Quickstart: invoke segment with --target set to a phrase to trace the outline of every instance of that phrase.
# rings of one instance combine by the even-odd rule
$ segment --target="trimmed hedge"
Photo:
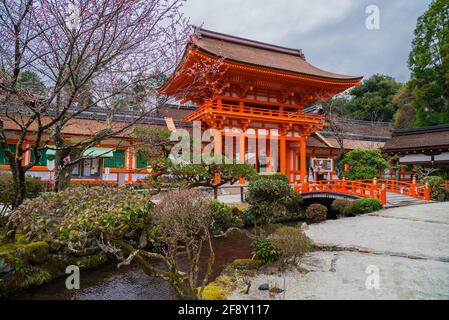
[[[310,238],[309,238],[299,229],[289,226],[282,226],[267,237],[264,237],[257,240],[253,241],[252,246],[254,257],[263,264],[271,263],[280,260],[281,266],[285,266],[290,260],[295,260],[311,250],[313,244]]]
[[[314,223],[317,223],[325,221],[327,217],[327,211],[328,211],[326,206],[319,204],[312,204],[307,207],[306,212],[306,219]]]
[[[224,203],[213,199],[210,203],[210,207],[212,211],[212,217],[211,228],[214,233],[226,232],[229,228],[236,227],[243,227],[242,215],[238,209]]]
[[[302,197],[293,190],[286,180],[284,175],[272,175],[271,178],[260,178],[250,183],[246,198],[249,206],[245,212],[244,221],[246,225],[256,224],[257,225],[285,219],[298,217],[299,218],[303,201]]]
[[[432,200],[439,201],[448,201],[449,199],[449,189],[444,186],[444,180],[442,177],[438,176],[429,176],[425,178],[425,182],[429,184],[430,192],[430,196]]]
[[[345,210],[345,215],[356,215],[365,214],[377,211],[381,209],[382,209],[382,205],[380,201],[376,199],[372,198],[361,198],[352,202],[350,206],[348,206]]]
[[[332,207],[333,210],[337,212],[337,216],[340,217],[344,217],[348,207],[351,206],[351,201],[346,199],[335,199],[332,203],[331,207]]]
[[[267,174],[259,174],[255,176],[250,180],[252,181],[256,181],[262,179],[269,180],[273,180],[282,181],[288,184],[289,182],[288,178],[285,174],[279,173],[269,173]]]
[[[15,195],[13,188],[13,178],[12,174],[6,173],[0,173],[0,204],[12,205]],[[38,196],[38,195],[46,190],[46,183],[39,178],[28,176],[26,176],[25,179],[27,194],[26,193],[27,198],[33,198]]]

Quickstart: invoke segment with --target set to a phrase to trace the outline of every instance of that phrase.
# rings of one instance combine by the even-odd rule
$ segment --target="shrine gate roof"
[[[287,72],[333,80],[354,81],[359,81],[364,77],[358,76],[344,75],[330,72],[320,69],[307,62],[304,55],[301,50],[282,47],[261,42],[219,33],[204,29],[198,29],[192,43],[194,47],[203,52],[218,57],[225,57],[227,61],[232,61],[249,65],[269,68]]]

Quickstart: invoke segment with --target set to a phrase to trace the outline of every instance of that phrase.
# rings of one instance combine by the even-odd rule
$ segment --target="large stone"
[[[306,233],[316,245],[333,247],[340,250],[350,250],[408,257],[411,256],[442,261],[449,261],[449,202],[387,209],[376,212],[377,216],[367,215],[330,221],[324,223],[311,225]]]
[[[265,283],[261,284],[258,288],[258,290],[264,291],[268,291],[269,289],[269,285],[268,283]]]
[[[9,272],[13,271],[13,267],[10,263],[6,261],[5,257],[2,257],[0,254],[0,274],[11,273]]]
[[[29,244],[25,247],[29,256],[28,260],[31,265],[40,265],[47,261],[49,257],[49,247],[47,243],[45,242],[34,242],[36,243],[31,243]]]

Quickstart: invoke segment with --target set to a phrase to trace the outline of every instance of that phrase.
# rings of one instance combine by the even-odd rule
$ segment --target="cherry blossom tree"
[[[171,73],[182,54],[189,30],[188,21],[180,11],[183,1],[177,0],[5,0],[0,3],[0,147],[8,158],[14,178],[16,195],[15,207],[22,203],[26,193],[24,181],[26,172],[39,162],[43,152],[51,143],[56,150],[56,188],[63,188],[63,179],[75,164],[83,159],[82,152],[105,138],[121,135],[151,113],[162,103],[155,95],[155,87],[161,75]],[[84,138],[71,139],[64,136],[64,129],[75,122],[78,117],[87,113],[105,117],[97,130],[91,129]],[[44,90],[20,85],[20,77],[25,72],[33,72],[42,82]],[[6,127],[16,129],[18,134],[15,153],[8,149]],[[125,122],[114,121],[114,115],[132,107],[132,116]],[[25,165],[22,160],[29,149],[33,155],[32,161]],[[33,140],[27,148],[26,140]]]

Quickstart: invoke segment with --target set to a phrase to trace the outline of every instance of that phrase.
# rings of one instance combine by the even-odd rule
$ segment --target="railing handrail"
[[[324,121],[326,116],[322,115],[305,114],[301,110],[295,111],[288,111],[272,109],[267,109],[258,107],[254,107],[243,105],[238,105],[222,103],[212,102],[211,103],[207,103],[200,107],[196,110],[185,117],[187,119],[192,119],[205,112],[209,109],[220,112],[220,111],[238,113],[242,113],[246,115],[261,116],[266,116],[274,118],[283,118],[292,119],[299,118],[312,121]]]
[[[386,202],[386,193],[390,192],[402,194],[427,201],[430,200],[430,191],[427,184],[419,185],[416,181],[410,182],[399,182],[395,180],[381,179],[349,180],[336,180],[321,180],[303,184],[302,183],[301,188],[297,187],[298,191],[300,189],[304,192],[325,192],[344,193],[363,197],[378,198],[385,206]]]

